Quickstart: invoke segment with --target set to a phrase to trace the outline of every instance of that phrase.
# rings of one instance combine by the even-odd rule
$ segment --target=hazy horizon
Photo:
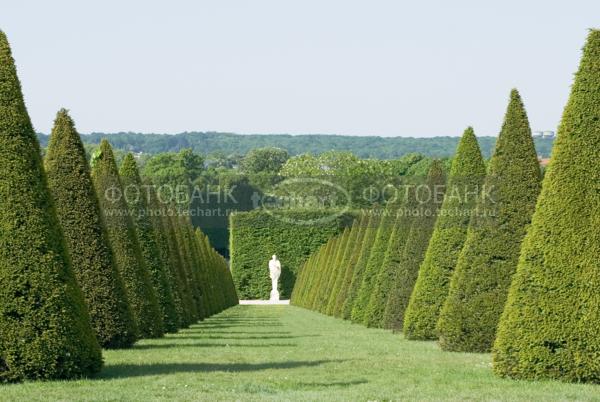
[[[272,0],[207,2],[175,1],[168,3],[135,1],[123,3],[110,0],[97,4],[60,0],[52,2],[11,2],[3,5],[0,26],[10,41],[28,109],[37,132],[49,133],[57,110],[64,107],[70,110],[80,132],[134,132],[139,133],[224,132],[242,134],[320,134],[393,137],[459,136],[471,124],[479,137],[498,135],[511,88],[518,87],[528,111],[532,130],[556,130],[589,27],[593,28],[600,11],[599,1],[579,0],[568,3],[535,0],[525,3],[512,0],[490,4],[462,0],[450,3],[439,1],[404,5],[394,1],[305,1],[286,4]]]

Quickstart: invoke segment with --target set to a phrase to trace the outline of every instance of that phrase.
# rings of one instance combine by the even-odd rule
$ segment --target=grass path
[[[21,401],[56,400],[73,401],[96,400],[100,401],[201,400],[316,400],[516,400],[532,401],[571,400],[600,400],[600,386],[568,384],[553,382],[522,382],[498,379],[491,373],[489,355],[441,352],[434,342],[410,342],[387,331],[369,329],[291,306],[238,306],[178,334],[155,340],[141,341],[131,350],[105,352],[106,367],[97,379],[64,382],[28,383],[12,385],[0,385],[0,400]]]

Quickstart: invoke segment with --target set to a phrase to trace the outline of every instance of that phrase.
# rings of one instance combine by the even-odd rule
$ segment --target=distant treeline
[[[319,154],[330,150],[349,151],[362,158],[392,159],[400,157],[408,153],[418,153],[433,157],[448,157],[453,155],[458,144],[460,137],[441,136],[428,138],[325,135],[319,134],[314,135],[260,134],[245,135],[214,132],[187,132],[173,135],[167,134],[122,133],[96,133],[81,135],[85,144],[99,144],[105,137],[116,149],[153,154],[165,152],[176,152],[185,148],[192,148],[194,152],[206,155],[217,152],[228,155],[233,154],[243,155],[253,149],[264,147],[277,147],[287,150],[290,155],[297,155],[305,153]],[[544,157],[549,157],[553,142],[552,138],[536,138],[535,143],[538,154]],[[490,158],[497,137],[479,137],[478,139],[484,158]],[[45,147],[48,141],[48,135],[39,134],[41,145]]]

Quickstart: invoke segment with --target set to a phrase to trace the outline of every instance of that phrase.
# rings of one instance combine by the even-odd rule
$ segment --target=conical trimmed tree
[[[396,216],[395,213],[396,208],[392,205],[382,210],[383,216],[381,217],[373,245],[371,249],[365,270],[362,276],[362,283],[353,306],[351,318],[353,322],[366,324],[369,320],[365,313],[372,295],[377,277],[381,269],[389,241],[391,233],[393,229]]]
[[[342,255],[338,265],[335,279],[331,289],[327,307],[326,310],[326,314],[333,316],[338,296],[341,292],[342,284],[344,281],[350,257],[356,247],[356,238],[358,234],[360,221],[359,219],[355,219],[347,234],[347,237]]]
[[[131,346],[136,341],[136,328],[121,278],[116,267],[96,193],[95,193],[83,144],[67,111],[63,109],[58,112],[49,142],[45,163],[49,187],[55,203],[58,218],[61,225],[70,254],[73,268],[77,281],[83,292],[97,339],[103,348],[122,348]]]
[[[404,324],[404,334],[408,339],[437,340],[436,325],[442,305],[447,296],[451,276],[465,241],[471,214],[476,202],[478,192],[484,180],[486,169],[474,131],[470,126],[465,131],[462,137],[453,160],[444,201],[422,265],[419,270],[419,275],[408,306],[406,312]]]
[[[158,188],[151,182],[145,182],[145,185],[148,190],[148,207],[150,211],[150,217],[153,227],[161,265],[162,265],[167,280],[172,291],[173,302],[175,309],[175,315],[178,329],[186,326],[185,319],[184,305],[182,297],[181,285],[176,275],[175,259],[171,254],[169,245],[168,232],[164,225],[164,218],[166,211],[166,205],[159,200],[157,192]],[[165,324],[165,328],[169,330],[169,324]]]
[[[499,327],[493,355],[494,371],[503,376],[525,379],[549,378],[580,382],[600,382],[600,267],[600,172],[598,157],[600,146],[600,30],[592,30],[589,35],[552,152],[551,162],[545,174],[541,193],[531,225],[523,244],[519,261]]]
[[[358,297],[364,274],[365,269],[375,240],[379,225],[380,219],[380,212],[376,210],[377,211],[371,211],[368,222],[365,228],[365,232],[359,254],[353,269],[353,273],[352,280],[348,289],[347,296],[341,311],[342,311],[341,316],[345,319],[351,319],[354,305]]]
[[[162,263],[156,235],[151,219],[152,212],[149,208],[149,189],[142,182],[135,159],[132,154],[128,153],[123,160],[119,172],[124,190],[124,197],[128,205],[130,215],[133,221],[142,256],[149,271],[153,286],[157,296],[164,326],[166,332],[176,332],[178,328],[178,318],[171,286],[165,271],[166,267]]]
[[[437,327],[440,345],[444,350],[474,352],[489,352],[495,337],[497,325],[505,303],[509,286],[516,267],[522,240],[530,222],[540,188],[540,169],[526,113],[520,95],[516,90],[512,90],[503,126],[499,136],[482,192],[469,226],[465,243],[450,283],[449,294],[443,305]]]
[[[117,266],[124,283],[128,299],[133,313],[139,336],[143,338],[151,338],[163,336],[164,331],[162,317],[156,294],[151,281],[149,273],[144,260],[125,198],[122,184],[118,172],[111,146],[106,140],[102,140],[99,148],[93,159],[92,177],[106,224],[111,245]]]
[[[410,231],[411,225],[413,218],[409,212],[416,207],[414,196],[414,187],[410,183],[406,183],[405,191],[399,191],[398,199],[393,202],[399,206],[395,208],[395,222],[388,241],[382,265],[374,281],[373,289],[371,295],[367,308],[366,315],[367,319],[365,323],[368,327],[382,328],[384,324],[384,315],[387,304],[402,258],[407,237]]]
[[[418,275],[419,268],[424,258],[443,197],[445,180],[445,175],[442,163],[437,159],[430,165],[425,185],[418,185],[415,189],[415,199],[418,205],[415,211],[417,215],[412,219],[411,226],[395,276],[390,292],[384,313],[383,319],[384,327],[398,331],[403,329],[404,315]]]
[[[344,304],[348,296],[354,272],[354,268],[359,257],[362,244],[369,218],[366,214],[362,214],[356,221],[358,225],[356,229],[356,234],[352,241],[349,250],[349,254],[347,258],[344,262],[345,271],[342,280],[339,291],[335,293],[336,300],[335,301],[335,305],[333,309],[333,315],[336,317],[341,317]]]
[[[82,293],[75,279],[43,170],[39,144],[26,109],[10,48],[5,34],[0,30],[0,173],[0,271],[0,382],[42,379],[66,379],[92,375],[99,371],[102,365],[101,349],[96,339]]]

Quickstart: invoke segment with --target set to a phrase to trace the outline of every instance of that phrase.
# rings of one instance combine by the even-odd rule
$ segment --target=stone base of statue
[[[279,292],[276,290],[272,290],[270,294],[270,300],[273,301],[279,301],[280,299]]]

